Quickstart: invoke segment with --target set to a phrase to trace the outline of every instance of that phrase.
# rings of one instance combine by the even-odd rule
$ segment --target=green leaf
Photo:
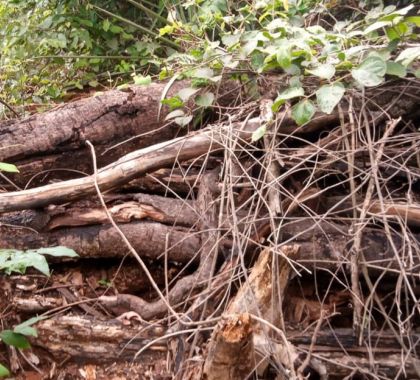
[[[418,46],[414,47],[408,48],[402,51],[396,59],[396,62],[400,62],[403,65],[407,67],[411,62],[420,57],[420,46]]]
[[[179,91],[177,95],[178,95],[183,102],[187,102],[189,98],[195,94],[200,90],[191,87],[187,87],[189,88],[184,88]]]
[[[10,372],[4,365],[0,364],[0,378],[6,377],[10,376]]]
[[[41,248],[32,250],[28,250],[25,252],[31,252],[42,255],[47,255],[55,257],[78,257],[78,254],[72,249],[62,246],[57,246],[55,247]]]
[[[214,73],[212,69],[207,67],[203,67],[203,68],[196,69],[193,74],[193,77],[196,78],[208,79],[212,79],[214,75]]]
[[[305,99],[303,100],[292,107],[292,117],[298,125],[302,125],[305,124],[310,121],[315,113],[316,109],[316,108],[312,101]]]
[[[169,106],[171,110],[178,108],[180,108],[184,106],[184,102],[182,100],[179,96],[175,96],[170,98],[164,99],[160,102],[164,105],[165,105]]]
[[[144,77],[144,76],[139,75],[135,75],[133,78],[135,84],[138,85],[150,85],[152,82],[151,76],[149,75]]]
[[[339,103],[345,92],[344,86],[340,83],[335,83],[337,84],[325,85],[319,88],[316,92],[317,103],[321,111],[330,114],[338,103]]]
[[[19,173],[19,171],[17,167],[15,165],[6,163],[0,162],[0,171],[2,171],[14,173]]]
[[[36,316],[38,317],[33,317],[18,325],[14,327],[13,332],[27,336],[30,336],[37,337],[37,333],[36,329],[32,327],[32,325],[42,320],[46,319],[46,317],[40,316]]]
[[[387,67],[386,70],[386,74],[391,75],[397,76],[401,78],[405,77],[407,74],[407,72],[406,67],[401,64],[396,62],[395,62],[390,61],[386,62]]]
[[[284,104],[286,100],[293,99],[291,98],[299,97],[304,95],[304,89],[301,87],[292,87],[287,89],[278,95],[273,104],[272,107],[273,112],[277,112],[282,104]]]
[[[386,70],[386,63],[381,57],[374,55],[367,58],[356,68],[351,71],[351,73],[354,79],[363,86],[370,87],[379,85],[383,81]]]
[[[26,338],[26,337],[21,334],[16,333],[10,330],[3,330],[0,334],[0,338],[6,345],[13,346],[20,349],[25,349],[30,348],[30,346],[29,342]]]
[[[258,141],[260,139],[265,135],[267,129],[265,124],[261,126],[258,129],[253,132],[251,140],[252,140],[252,142]]]
[[[226,34],[222,36],[222,41],[225,46],[229,48],[230,47],[238,43],[240,39],[241,35],[242,34]]]
[[[334,76],[335,72],[335,68],[333,65],[329,64],[322,64],[312,69],[306,71],[320,78],[329,80],[330,79]]]
[[[276,57],[278,63],[283,69],[288,68],[291,64],[292,61],[291,48],[290,44],[287,42],[285,42],[277,48]]]
[[[0,249],[0,255],[2,256],[0,262],[0,270],[2,269],[8,274],[13,273],[11,272],[25,273],[27,267],[33,267],[37,269],[44,274],[48,276],[49,274],[49,269],[48,264],[44,256],[33,252],[29,251],[10,250]]]
[[[174,119],[175,123],[181,127],[185,127],[186,126],[192,121],[193,117],[192,115],[188,115],[190,116],[178,117]]]
[[[199,95],[196,97],[195,102],[198,106],[207,107],[211,106],[213,104],[215,97],[215,95],[211,92],[206,92],[206,93]]]
[[[370,25],[366,28],[365,29],[363,33],[365,35],[370,33],[378,29],[382,28],[386,26],[392,25],[392,22],[390,21],[379,21]]]
[[[102,24],[102,27],[105,32],[107,32],[109,29],[111,25],[109,20],[107,19],[105,19]]]
[[[418,27],[420,27],[420,16],[410,16],[405,19],[407,21],[405,22],[413,23]]]
[[[169,113],[165,118],[165,120],[169,120],[177,117],[181,117],[185,115],[185,112],[182,110],[180,108]]]

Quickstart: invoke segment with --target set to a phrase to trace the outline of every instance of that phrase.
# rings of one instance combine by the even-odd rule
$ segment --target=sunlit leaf
[[[36,316],[38,317],[33,317],[29,319],[14,327],[13,331],[16,333],[21,334],[26,336],[30,336],[37,337],[37,331],[32,325],[37,323],[42,320],[46,319],[46,317],[40,316]]]
[[[133,78],[135,84],[138,85],[148,85],[152,83],[152,80],[150,75],[144,77],[144,76],[139,75],[135,75]]]
[[[289,43],[287,42],[283,42],[277,49],[276,56],[277,62],[282,68],[286,68],[290,66],[292,61],[291,48]]]
[[[6,377],[10,376],[10,372],[4,365],[0,364],[0,378]]]
[[[2,171],[14,173],[19,173],[19,171],[17,167],[15,165],[6,163],[0,162],[0,171]]]
[[[180,108],[169,113],[165,118],[165,120],[168,120],[173,119],[177,117],[181,117],[185,115],[185,112],[182,110]]]
[[[78,254],[72,249],[62,246],[57,246],[55,247],[40,248],[38,249],[28,250],[25,252],[31,252],[42,255],[49,255],[55,257],[78,257]]]
[[[321,111],[326,112],[324,113],[330,114],[334,109],[338,103],[339,103],[345,92],[344,86],[340,83],[335,83],[337,84],[325,85],[319,88],[316,92],[317,103]]]
[[[185,127],[186,126],[192,121],[193,117],[192,115],[188,115],[188,116],[174,118],[174,122],[181,127]]]
[[[304,95],[304,91],[302,87],[292,87],[287,89],[278,95],[273,104],[272,107],[273,112],[277,112],[281,105],[285,103],[285,101],[291,99],[302,96]]]
[[[353,77],[357,82],[363,86],[370,87],[379,85],[383,82],[386,71],[386,63],[381,57],[377,56],[370,56],[364,60],[358,67],[353,69],[351,73]]]
[[[415,46],[417,47],[411,47],[404,50],[400,53],[396,59],[396,62],[400,62],[403,65],[407,67],[408,65],[416,59],[420,58],[420,46]]]
[[[30,346],[29,342],[25,336],[21,334],[16,333],[10,330],[4,330],[0,332],[0,338],[5,344],[21,349],[25,349],[30,348]]]
[[[258,141],[260,139],[265,135],[267,129],[265,124],[261,126],[256,130],[254,131],[251,138],[252,142]]]
[[[187,102],[189,98],[195,94],[199,91],[199,89],[188,87],[189,88],[184,88],[179,91],[177,95],[180,97],[183,102]]]
[[[328,80],[332,78],[334,76],[335,72],[335,68],[333,65],[329,64],[322,64],[312,69],[309,69],[306,71],[322,79],[326,79]]]
[[[310,121],[315,113],[316,109],[316,108],[312,101],[305,99],[303,100],[292,107],[292,116],[295,121],[298,125],[301,125],[305,124]]]
[[[199,95],[196,97],[195,102],[198,106],[207,107],[211,106],[213,104],[215,97],[215,95],[211,92],[206,92],[206,93]]]

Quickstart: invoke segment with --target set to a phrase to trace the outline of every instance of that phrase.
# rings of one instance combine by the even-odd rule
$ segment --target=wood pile
[[[73,378],[107,378],[115,363],[123,363],[126,378],[230,379],[383,379],[420,377],[420,144],[418,103],[420,87],[413,79],[393,81],[364,94],[352,92],[331,115],[319,114],[305,126],[294,125],[287,107],[273,117],[269,96],[255,103],[242,85],[232,82],[218,89],[218,102],[211,112],[191,109],[198,121],[183,129],[164,119],[171,110],[161,104],[162,93],[168,98],[189,84],[181,80],[169,87],[164,83],[109,91],[94,97],[78,100],[22,120],[0,122],[0,161],[15,164],[21,173],[0,173],[0,247],[25,250],[62,245],[77,251],[78,259],[51,258],[49,279],[32,269],[23,275],[0,275],[2,324],[9,327],[39,314],[49,317],[37,323],[38,337],[31,340],[31,353],[41,359],[36,365],[28,359],[28,353],[9,350],[2,354],[14,371],[24,373],[33,366],[46,378],[59,378],[60,371],[78,368]]]

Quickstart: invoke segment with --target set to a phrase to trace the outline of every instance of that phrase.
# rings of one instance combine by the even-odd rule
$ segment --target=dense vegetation
[[[375,86],[383,82],[385,75],[400,77],[420,74],[414,62],[420,53],[415,29],[420,23],[412,4],[399,9],[394,5],[385,6],[379,1],[360,2],[359,8],[335,2],[309,0],[287,1],[247,1],[229,2],[225,0],[186,1],[181,3],[160,1],[156,5],[145,1],[102,2],[73,0],[61,1],[4,1],[0,6],[0,22],[5,26],[0,32],[2,54],[0,60],[1,72],[2,100],[11,107],[39,105],[64,99],[69,93],[91,87],[98,91],[125,83],[145,83],[149,74],[153,79],[192,77],[196,86],[219,82],[222,73],[248,82],[251,91],[258,95],[256,80],[258,74],[279,70],[288,73],[288,86],[281,90],[274,107],[276,111],[286,100],[295,99],[294,116],[301,124],[310,118],[317,106],[323,111],[330,113],[348,87]],[[213,97],[210,93],[206,98],[200,98],[199,103],[209,106]],[[185,98],[194,93],[186,91]],[[186,119],[179,119],[179,123],[185,123]],[[174,100],[173,106],[181,105]]]

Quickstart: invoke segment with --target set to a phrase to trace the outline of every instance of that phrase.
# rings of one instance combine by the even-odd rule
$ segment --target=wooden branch
[[[384,201],[382,205],[379,201],[375,200],[370,203],[368,207],[368,213],[373,214],[379,219],[383,217],[391,221],[406,223],[411,226],[420,227],[420,204],[416,203],[410,203]],[[323,203],[327,209],[334,207],[335,211],[341,211],[346,214],[352,212],[353,208],[351,200],[343,200],[343,197],[326,197]]]
[[[249,120],[244,126],[241,122],[234,124],[233,128],[225,127],[210,127],[196,134],[153,145],[149,147],[133,152],[124,156],[116,162],[100,170],[97,179],[101,192],[128,182],[137,177],[164,167],[172,166],[175,161],[181,162],[190,159],[221,149],[227,134],[231,134],[233,138],[249,140],[254,132],[260,125],[259,118]],[[81,198],[95,193],[94,180],[93,176],[86,177],[22,191],[0,194],[0,212],[12,211],[45,206],[49,204],[57,204]]]

